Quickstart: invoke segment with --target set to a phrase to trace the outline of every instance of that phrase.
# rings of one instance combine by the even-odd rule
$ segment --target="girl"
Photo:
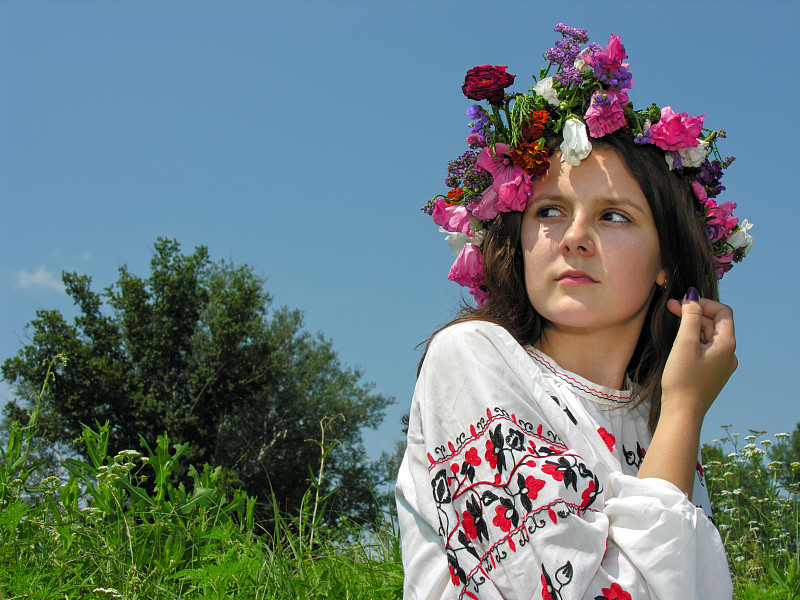
[[[407,598],[683,599],[730,599],[732,588],[722,541],[713,525],[698,452],[702,418],[736,366],[732,310],[717,301],[717,279],[752,246],[746,221],[739,225],[729,202],[718,206],[719,178],[732,159],[712,160],[719,132],[702,135],[702,118],[674,113],[670,107],[634,111],[626,95],[632,79],[618,35],[604,49],[587,43],[586,32],[559,24],[563,39],[544,54],[557,73],[538,82],[529,94],[505,94],[514,77],[502,67],[483,65],[469,71],[462,90],[469,98],[490,101],[491,113],[477,105],[470,108],[470,151],[450,164],[447,196],[437,197],[426,207],[459,255],[448,277],[470,288],[478,303],[432,337],[423,360],[411,408],[407,448],[396,485]]]

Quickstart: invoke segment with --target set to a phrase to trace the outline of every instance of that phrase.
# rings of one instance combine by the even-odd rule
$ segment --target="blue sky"
[[[435,227],[418,209],[444,187],[446,162],[465,151],[467,101],[459,90],[466,70],[477,64],[504,64],[517,78],[514,90],[526,90],[543,63],[540,54],[560,36],[552,31],[558,21],[587,28],[592,40],[605,44],[611,32],[621,34],[635,80],[630,96],[637,107],[654,102],[706,117],[705,126],[728,131],[720,151],[738,158],[726,175],[723,199],[738,202],[737,215],[754,223],[754,251],[721,281],[721,294],[735,311],[740,367],[707,415],[702,440],[719,438],[720,425],[788,432],[800,418],[793,374],[800,362],[796,231],[800,212],[795,184],[797,125],[796,43],[788,26],[799,22],[795,2],[472,2],[468,0],[417,2],[236,2],[42,2],[0,2],[0,359],[13,356],[25,341],[25,325],[40,307],[74,314],[59,282],[62,270],[89,274],[98,290],[114,282],[121,264],[144,276],[158,235],[178,239],[187,253],[202,243],[214,258],[249,264],[264,278],[277,303],[305,310],[307,329],[328,335],[345,363],[360,366],[379,391],[397,398],[381,429],[364,433],[368,451],[375,457],[401,437],[399,419],[410,403],[420,342],[453,315],[462,293],[446,276],[453,258]],[[2,401],[11,393],[2,382]]]

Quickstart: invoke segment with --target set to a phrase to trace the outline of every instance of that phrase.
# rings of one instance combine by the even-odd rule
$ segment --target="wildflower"
[[[561,154],[561,161],[566,162],[573,166],[578,166],[581,160],[585,159],[592,149],[592,145],[588,138],[585,124],[576,118],[572,117],[565,122],[563,130],[563,141],[560,146]]]
[[[772,442],[771,441],[767,439],[768,440],[761,440],[759,443],[765,446],[770,446]]]
[[[119,452],[114,458],[125,458],[129,457],[133,458],[137,458],[141,456],[141,453],[135,450],[127,449]]]
[[[754,435],[748,435],[747,437],[746,435],[744,439],[748,441],[752,441],[756,439],[756,436]]]
[[[94,593],[98,593],[107,595],[113,598],[122,598],[122,595],[116,590],[112,588],[96,588],[91,591]]]
[[[774,437],[779,438],[789,438],[790,436],[789,434],[784,432],[776,433]]]

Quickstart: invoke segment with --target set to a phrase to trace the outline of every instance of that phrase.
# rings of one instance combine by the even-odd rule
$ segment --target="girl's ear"
[[[655,282],[658,287],[662,287],[666,284],[667,280],[667,275],[665,270],[661,269],[658,274],[656,278]]]

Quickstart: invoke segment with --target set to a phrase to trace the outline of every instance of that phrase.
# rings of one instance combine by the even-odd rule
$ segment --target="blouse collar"
[[[594,402],[619,406],[629,403],[633,397],[632,386],[627,374],[624,382],[626,389],[619,390],[597,384],[562,368],[550,357],[532,346],[526,346],[525,350],[532,358],[534,362],[545,375],[556,380],[572,389],[577,394]]]

